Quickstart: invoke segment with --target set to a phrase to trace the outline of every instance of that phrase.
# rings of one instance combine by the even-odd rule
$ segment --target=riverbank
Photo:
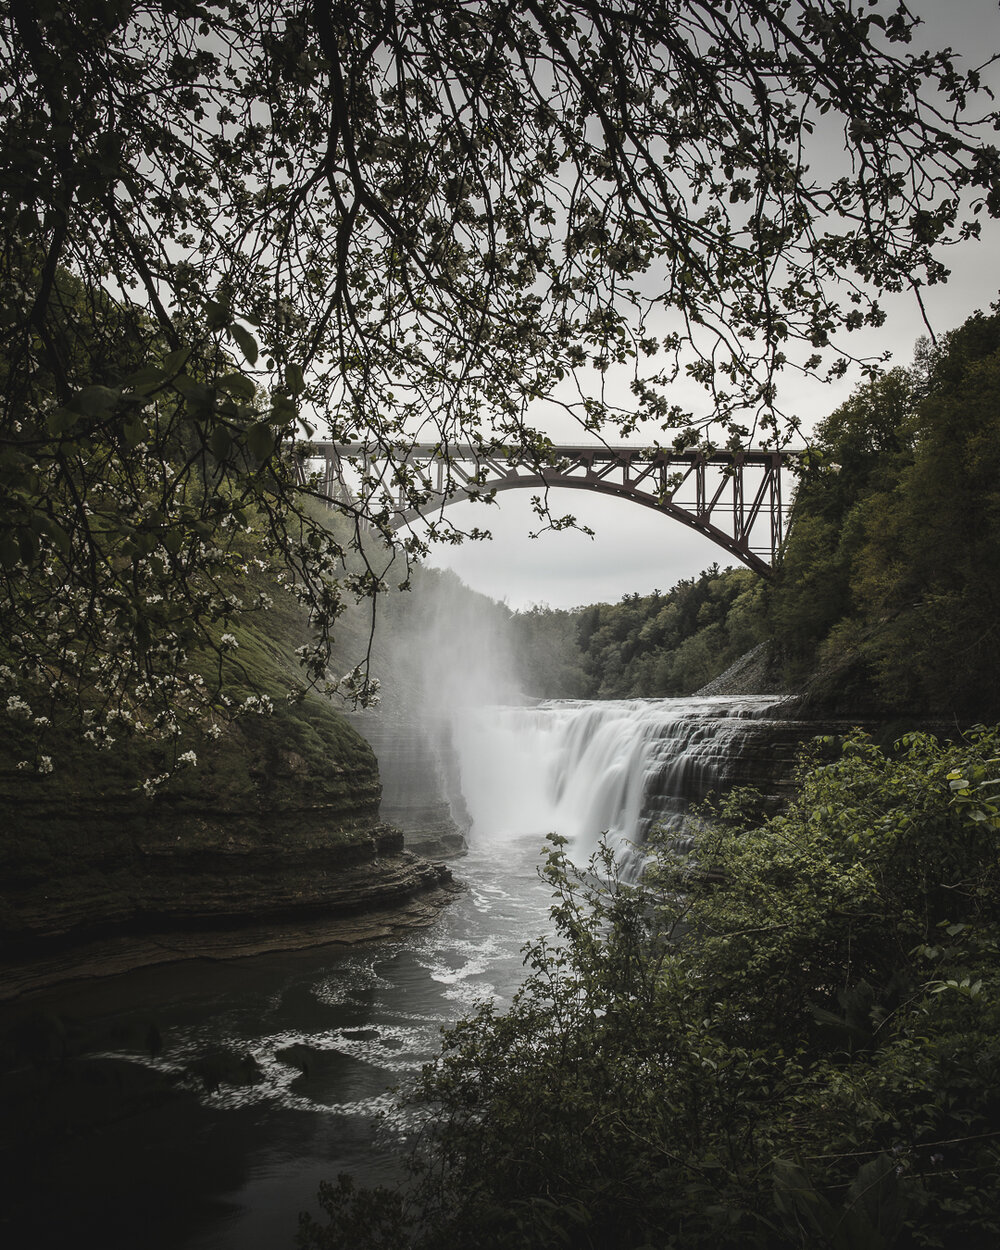
[[[113,976],[143,968],[183,961],[219,962],[266,954],[324,947],[349,947],[397,937],[429,925],[462,888],[443,865],[432,865],[405,851],[348,874],[336,891],[310,910],[299,908],[266,920],[233,920],[228,927],[206,925],[145,932],[127,931],[81,939],[5,943],[0,960],[0,1003],[68,982]]]
[[[472,848],[462,863],[463,887],[438,908],[433,890],[380,917],[368,914],[275,929],[268,942],[294,937],[294,947],[255,955],[241,945],[233,958],[193,957],[136,969],[125,976],[82,978],[0,1004],[0,1109],[0,1239],[11,1245],[95,1245],[111,1250],[273,1250],[293,1245],[299,1212],[313,1207],[318,1185],[345,1170],[375,1184],[399,1178],[399,1119],[378,1116],[394,1106],[385,1089],[404,1084],[439,1052],[441,1028],[471,1011],[482,996],[508,1001],[524,976],[521,945],[548,926],[549,889],[537,873],[541,840],[528,837]],[[209,941],[253,942],[253,930],[207,936]],[[428,925],[424,905],[437,908]],[[311,935],[321,944],[302,950]]]
[[[100,754],[66,734],[54,742],[51,773],[19,770],[17,743],[10,730],[0,740],[0,998],[69,978],[112,974],[130,968],[182,958],[220,959],[299,946],[365,941],[428,922],[454,889],[449,871],[407,851],[401,831],[381,821],[379,768],[370,745],[323,698],[311,695],[294,704],[275,699],[271,714],[243,716],[217,739],[199,742],[197,767],[181,768],[149,798],[141,778],[162,768],[154,746],[133,737]]]

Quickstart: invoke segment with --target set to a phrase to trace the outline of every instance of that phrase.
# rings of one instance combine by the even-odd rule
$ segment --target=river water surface
[[[549,929],[549,892],[537,872],[550,829],[567,835],[576,860],[584,863],[604,829],[635,859],[628,845],[656,818],[676,822],[687,801],[724,780],[726,762],[746,725],[773,705],[772,699],[711,699],[551,705],[465,714],[456,721],[455,743],[462,790],[473,818],[469,853],[452,866],[464,889],[429,928],[362,948],[331,947],[223,962],[191,961],[65,987],[33,998],[32,1009],[59,1013],[94,1037],[144,1039],[151,1022],[163,1044],[154,1058],[136,1041],[96,1048],[86,1060],[95,1100],[104,1086],[150,1071],[186,1078],[190,1094],[78,1133],[63,1133],[23,1152],[7,1175],[9,1244],[88,1245],[156,1250],[276,1250],[293,1245],[298,1211],[314,1207],[318,1184],[346,1169],[371,1182],[397,1176],[407,1118],[387,1089],[404,1083],[437,1052],[441,1029],[470,1013],[481,999],[508,1001],[523,977],[522,944]],[[221,1051],[231,1056],[220,1084],[211,1056]]]

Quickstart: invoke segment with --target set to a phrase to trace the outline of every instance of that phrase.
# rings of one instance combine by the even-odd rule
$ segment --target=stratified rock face
[[[432,858],[447,858],[465,852],[469,820],[457,781],[457,764],[448,724],[444,718],[398,713],[368,713],[351,716],[351,722],[371,745],[377,757],[382,786],[380,818],[403,831],[407,848]]]
[[[108,753],[66,749],[48,777],[16,769],[9,749],[0,768],[0,917],[1,963],[33,949],[119,932],[142,933],[229,927],[284,919],[346,916],[400,906],[422,893],[439,889],[449,875],[404,851],[402,833],[379,822],[380,782],[372,749],[342,718],[316,699],[293,708],[277,707],[273,716],[250,716],[203,750],[197,767],[184,770],[150,800],[141,791],[143,769],[155,772],[164,762],[134,743]]]

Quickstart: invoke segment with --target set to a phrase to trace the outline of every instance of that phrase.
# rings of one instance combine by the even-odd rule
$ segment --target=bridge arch
[[[391,528],[398,529],[450,504],[515,489],[569,488],[619,498],[651,509],[700,533],[755,572],[769,576],[784,539],[792,492],[786,476],[799,453],[758,449],[730,452],[691,450],[681,452],[627,447],[554,446],[546,463],[518,448],[502,447],[485,450],[466,445],[413,444],[404,459],[429,495],[420,508],[408,506],[404,490],[399,492]],[[332,501],[348,489],[345,465],[352,463],[366,469],[380,458],[362,445],[325,443],[312,446],[324,465],[323,493]]]

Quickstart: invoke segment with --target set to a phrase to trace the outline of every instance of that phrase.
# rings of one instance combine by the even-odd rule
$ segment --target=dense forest
[[[746,651],[767,639],[775,689],[808,689],[816,701],[895,714],[956,716],[962,721],[995,716],[998,702],[1000,584],[996,558],[1000,529],[1000,314],[976,314],[935,346],[921,341],[913,363],[868,380],[820,425],[802,466],[787,543],[770,583],[743,569],[712,568],[661,593],[567,611],[538,607],[513,618],[521,657],[525,690],[550,697],[614,698],[687,695],[707,684]]]
[[[968,245],[1000,211],[1000,158],[988,46],[970,60],[922,41],[919,19],[894,0],[671,0],[634,6],[600,0],[364,0],[0,3],[0,138],[4,223],[0,248],[0,738],[5,880],[26,886],[37,919],[79,865],[63,928],[76,935],[82,899],[97,926],[131,916],[151,858],[164,865],[145,918],[205,909],[187,896],[217,863],[220,909],[238,922],[281,875],[297,828],[300,868],[283,893],[329,906],[358,847],[379,867],[374,756],[331,709],[330,696],[367,697],[371,614],[393,618],[402,637],[431,608],[401,597],[431,543],[463,536],[439,511],[389,553],[397,510],[435,507],[410,454],[415,438],[438,444],[446,499],[464,490],[449,449],[515,444],[541,473],[554,462],[544,406],[556,403],[588,438],[646,436],[683,450],[716,433],[731,446],[794,434],[779,405],[782,370],[839,379],[863,354],[850,335],[886,324],[885,296],[938,288],[950,244]],[[450,1032],[418,1091],[428,1115],[409,1192],[323,1191],[329,1221],[302,1221],[304,1247],[745,1250],[992,1249],[1000,1232],[1000,937],[996,731],[973,730],[947,745],[911,732],[886,754],[859,734],[811,750],[786,811],[766,817],[746,792],[706,815],[687,861],[657,849],[642,884],[622,884],[610,856],[578,871],[557,841],[545,866],[559,939],[526,948],[528,979],[508,1013],[488,1005]],[[816,702],[970,721],[996,717],[1000,316],[978,315],[906,369],[873,376],[821,426],[803,469],[789,541],[770,585],[716,567],[666,593],[568,612],[496,613],[530,694],[608,696],[689,693],[762,641],[779,685],[810,685]],[[356,492],[324,509],[296,449],[319,436],[358,446]],[[323,824],[295,804],[323,780]],[[178,825],[189,833],[190,873],[174,870]],[[19,908],[0,900],[0,922],[27,933]],[[260,871],[233,875],[233,846]]]
[[[538,606],[515,616],[511,624],[519,645],[521,679],[526,692],[547,697],[598,698],[662,697],[688,695],[718,676],[727,666],[763,639],[766,631],[765,589],[757,575],[745,569],[722,570],[715,564],[698,577],[683,580],[666,593],[654,592],[651,596],[627,595],[617,604],[596,604],[569,611]]]
[[[857,689],[869,681],[881,705],[913,713],[926,709],[955,714],[967,723],[974,716],[996,717],[998,702],[998,547],[1000,520],[1000,316],[976,314],[935,348],[922,345],[910,370],[895,370],[868,383],[820,426],[816,461],[802,477],[791,536],[770,597],[769,620],[792,680],[801,680],[818,667],[829,683]]]

